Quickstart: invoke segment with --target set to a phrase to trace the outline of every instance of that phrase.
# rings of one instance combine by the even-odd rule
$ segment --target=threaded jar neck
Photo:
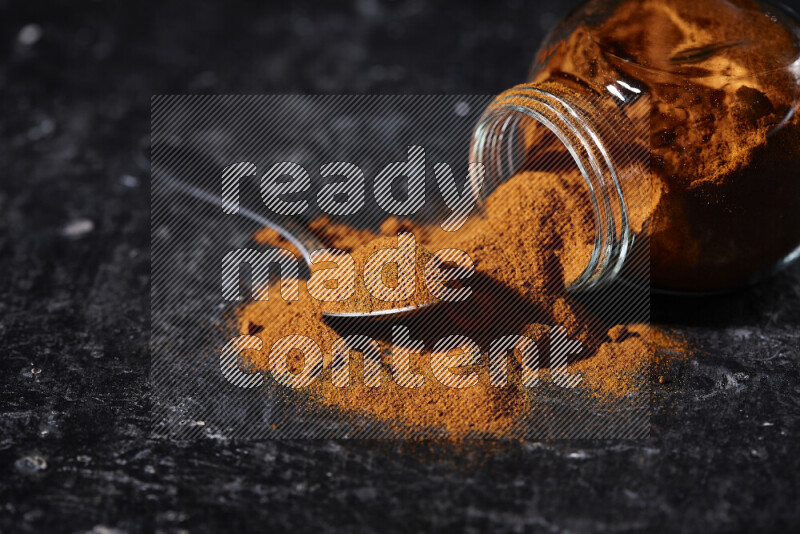
[[[617,171],[631,155],[624,138],[626,132],[620,131],[619,108],[613,103],[601,98],[581,95],[561,84],[548,82],[541,84],[521,84],[499,95],[485,110],[474,131],[471,150],[471,161],[484,163],[485,175],[482,199],[486,198],[494,189],[520,171],[526,170],[531,158],[538,159],[538,170],[558,172],[555,162],[547,169],[553,153],[542,150],[541,155],[526,145],[533,134],[550,136],[551,141],[568,152],[584,179],[593,212],[595,233],[593,251],[582,274],[568,285],[571,290],[590,289],[609,282],[617,277],[632,246],[633,235],[630,229],[628,211]],[[561,149],[562,161],[567,157]]]

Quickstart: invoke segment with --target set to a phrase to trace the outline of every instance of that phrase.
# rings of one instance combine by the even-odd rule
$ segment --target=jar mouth
[[[515,174],[527,170],[522,164],[528,162],[519,158],[521,139],[535,127],[557,140],[556,144],[579,171],[587,190],[594,221],[594,246],[583,273],[573,280],[568,280],[567,289],[575,291],[597,287],[615,278],[620,271],[633,242],[627,207],[616,171],[618,164],[606,143],[615,133],[603,128],[591,113],[599,108],[591,103],[525,84],[515,88],[500,96],[489,107],[479,122],[473,138],[471,161],[483,162],[486,173],[484,195]],[[537,154],[546,160],[549,152]]]
[[[497,128],[491,143],[490,162],[483,161],[486,168],[485,189],[484,194],[488,194],[503,181],[524,170],[526,157],[521,145],[525,124],[534,121],[546,128],[551,135],[555,136],[565,149],[573,168],[578,170],[583,177],[591,203],[594,227],[594,245],[591,255],[587,260],[587,266],[578,278],[568,281],[567,290],[578,290],[588,284],[591,274],[599,260],[603,242],[601,231],[600,211],[597,197],[587,170],[568,138],[554,125],[544,117],[534,113],[532,109],[517,105],[506,105],[495,113],[486,117],[481,122],[489,128]],[[543,172],[553,172],[545,165],[538,168]],[[474,153],[472,161],[478,160],[479,155]],[[488,136],[494,135],[490,131]]]

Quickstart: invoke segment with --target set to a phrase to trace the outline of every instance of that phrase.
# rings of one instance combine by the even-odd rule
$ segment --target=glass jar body
[[[596,145],[608,157],[611,177],[598,187],[597,173],[581,165],[584,177],[597,196],[620,194],[608,202],[625,215],[617,223],[629,226],[615,233],[628,239],[598,237],[597,246],[629,249],[637,244],[649,244],[650,280],[656,288],[681,291],[716,291],[740,285],[795,258],[800,246],[800,31],[795,20],[779,10],[747,0],[734,4],[715,0],[623,1],[591,2],[559,25],[545,42],[536,57],[527,82],[501,95],[486,113],[495,115],[513,99],[516,112],[534,118],[519,123],[522,130],[540,129],[543,123],[510,96],[540,91],[570,103],[597,138]],[[644,143],[647,163],[631,173],[625,169],[642,162],[630,161],[628,150],[614,148],[621,129],[640,125],[643,114],[647,126],[629,144]],[[617,264],[593,276],[602,281],[617,276],[625,268]],[[518,161],[522,166],[536,161],[537,155],[529,153]],[[598,133],[597,123],[607,124],[606,133]],[[485,124],[476,137],[494,129]],[[505,173],[512,174],[520,171],[509,164]],[[587,269],[599,269],[587,257]],[[477,155],[486,158],[491,169],[492,154]],[[588,100],[602,103],[595,105],[580,105]]]

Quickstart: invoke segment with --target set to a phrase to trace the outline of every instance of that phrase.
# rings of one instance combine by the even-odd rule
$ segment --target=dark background
[[[149,204],[147,159],[150,95],[170,93],[496,93],[522,80],[542,35],[570,6],[504,0],[467,8],[463,3],[361,0],[342,4],[153,2],[0,2],[0,340],[3,386],[0,392],[0,532],[203,530],[476,531],[787,530],[800,524],[798,470],[800,466],[800,263],[758,286],[721,297],[698,299],[653,298],[653,319],[685,332],[693,344],[692,360],[659,388],[654,406],[652,438],[642,441],[535,443],[406,443],[354,441],[234,442],[216,439],[181,443],[148,440]]]

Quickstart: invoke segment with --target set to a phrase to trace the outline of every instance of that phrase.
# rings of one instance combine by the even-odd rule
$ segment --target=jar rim
[[[579,101],[570,101],[566,95],[524,84],[508,91],[504,96],[500,94],[486,110],[475,128],[471,150],[471,160],[480,161],[488,166],[486,180],[491,184],[493,171],[499,162],[490,160],[505,157],[512,151],[504,150],[497,151],[495,141],[508,142],[504,135],[497,136],[496,127],[505,122],[509,115],[526,116],[547,129],[556,136],[566,149],[579,170],[588,191],[593,210],[595,231],[595,246],[582,275],[570,283],[569,290],[580,290],[597,287],[615,279],[632,247],[634,237],[630,227],[627,207],[616,170],[616,162],[607,152],[603,141],[598,135],[595,124],[577,105]],[[509,178],[515,169],[505,169],[499,168],[502,179]]]

